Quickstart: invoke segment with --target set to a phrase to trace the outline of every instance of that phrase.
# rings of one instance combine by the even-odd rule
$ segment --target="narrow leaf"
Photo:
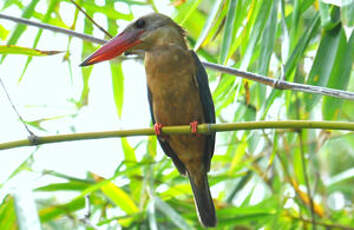
[[[197,8],[201,1],[202,0],[197,0],[193,1],[188,1],[181,5],[177,7],[176,6],[178,13],[177,15],[173,17],[175,22],[181,25],[182,25],[187,21],[190,16]]]
[[[30,56],[46,56],[58,54],[64,52],[62,51],[46,51],[30,48],[22,47],[14,45],[0,45],[0,54],[16,54]]]
[[[203,44],[209,33],[212,27],[215,26],[215,22],[218,15],[221,10],[225,0],[216,0],[213,6],[205,24],[203,27],[202,33],[201,34],[197,40],[195,45],[194,47],[194,51],[196,51],[200,48],[199,47],[203,46]]]
[[[353,33],[349,41],[346,40],[344,30],[342,29],[340,34],[340,38],[339,45],[337,50],[335,62],[331,71],[328,84],[327,86],[330,88],[340,89],[345,90],[347,87],[352,73],[353,57],[353,52],[352,54],[353,48],[354,36]],[[340,113],[343,102],[343,100],[331,97],[324,97],[322,112],[324,119],[329,120],[337,120]]]
[[[6,40],[7,37],[9,33],[9,31],[4,28],[6,27],[3,27],[0,23],[0,40]]]
[[[113,183],[109,181],[106,181],[100,188],[104,194],[108,197],[119,207],[125,212],[128,214],[133,214],[139,212],[139,209],[131,198],[128,194]],[[96,181],[99,182],[104,181],[105,179],[97,175],[93,174],[93,177],[94,175]]]
[[[234,26],[236,16],[235,14],[236,10],[236,6],[237,0],[230,0],[228,8],[228,12],[227,12],[225,25],[224,30],[223,39],[221,45],[221,49],[220,54],[219,63],[225,64],[226,60],[227,62],[227,57],[229,52],[233,37],[232,38],[232,33]]]
[[[336,27],[336,28],[330,31],[326,31],[324,32],[312,66],[309,75],[308,79],[307,84],[311,85],[326,86],[332,70],[337,52],[338,52],[341,30],[340,26]],[[304,101],[306,105],[306,111],[309,112],[311,111],[320,98],[320,95],[306,94],[304,96],[305,100]]]

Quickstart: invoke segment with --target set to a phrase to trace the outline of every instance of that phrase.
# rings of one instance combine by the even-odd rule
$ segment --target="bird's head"
[[[88,57],[80,66],[86,66],[114,58],[127,51],[132,52],[136,50],[141,50],[149,52],[151,50],[155,47],[161,45],[172,44],[180,45],[186,48],[184,34],[184,30],[169,17],[161,14],[153,13],[141,17],[129,25],[128,25],[126,29],[115,37],[106,43],[100,48]]]

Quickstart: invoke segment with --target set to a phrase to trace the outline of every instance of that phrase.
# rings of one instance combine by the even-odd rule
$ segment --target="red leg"
[[[190,123],[192,134],[194,134],[195,136],[199,136],[201,135],[197,134],[197,131],[198,121],[194,120],[196,121],[190,122]]]
[[[164,126],[160,123],[156,122],[154,125],[155,134],[158,136],[161,135],[161,128]]]

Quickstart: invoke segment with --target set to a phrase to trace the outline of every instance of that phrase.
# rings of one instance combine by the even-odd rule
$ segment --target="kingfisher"
[[[184,29],[167,16],[156,13],[152,13],[139,18],[126,27],[125,30],[109,41],[83,61],[79,66],[86,66],[114,58],[124,53],[131,53],[143,51],[145,68],[147,79],[147,90],[151,116],[157,138],[165,154],[170,157],[180,174],[188,176],[194,196],[194,199],[199,220],[204,227],[213,227],[217,224],[215,209],[210,191],[207,174],[210,169],[211,159],[213,155],[215,146],[215,133],[203,135],[197,133],[197,126],[201,123],[215,123],[215,110],[209,86],[207,74],[203,66],[195,52],[187,48]],[[192,134],[176,135],[167,135],[162,132],[162,126],[190,125]]]

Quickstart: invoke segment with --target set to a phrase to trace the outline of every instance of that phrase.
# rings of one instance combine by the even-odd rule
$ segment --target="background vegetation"
[[[142,1],[124,0],[116,1],[77,0],[76,3],[92,17],[102,19],[99,23],[114,35],[141,12],[161,11],[167,13],[186,29],[189,46],[196,50],[201,59],[288,81],[354,91],[353,64],[353,49],[354,4],[352,0],[332,1],[306,0],[176,0],[171,2],[150,0]],[[354,229],[354,132],[291,129],[285,130],[269,129],[218,133],[216,149],[209,178],[217,211],[219,229]],[[47,168],[38,171],[34,169],[36,150],[26,148],[21,150],[29,154],[0,185],[0,229],[38,229],[38,217],[43,229],[181,229],[201,229],[195,211],[190,187],[186,179],[180,176],[158,147],[155,137],[141,137],[134,140],[122,138],[116,152],[120,159],[109,178],[87,170],[86,177],[80,178]],[[341,120],[350,122],[354,120],[354,105],[353,101],[291,91],[280,91],[258,83],[213,71],[208,72],[219,123],[261,120]],[[0,20],[1,68],[7,68],[6,56],[14,53],[28,55],[25,65],[15,66],[22,69],[18,80],[20,89],[22,80],[36,73],[25,74],[34,56],[54,54],[61,55],[69,76],[78,65],[71,63],[71,54],[81,52],[82,59],[96,49],[96,45],[88,42],[82,42],[81,51],[73,43],[74,38],[61,39],[68,49],[64,52],[34,50],[45,41],[41,38],[46,32],[38,29],[35,36],[27,37],[33,43],[32,47],[25,47],[19,42],[26,34],[24,25],[9,26],[8,21]],[[70,0],[34,0],[30,1],[4,0],[1,5],[4,14],[10,9],[19,9],[22,17],[94,35],[101,34],[87,17],[80,17],[81,13]],[[56,134],[57,128],[47,124],[68,117],[75,120],[89,104],[91,72],[94,67],[81,69],[81,75],[71,74],[70,79],[81,79],[82,83],[72,85],[80,90],[81,94],[66,102],[75,106],[75,113],[63,116],[39,117],[24,122],[37,134]],[[35,206],[23,203],[23,199],[30,201],[28,197],[9,193],[4,190],[7,184],[23,173],[30,173],[49,178],[44,185],[31,188],[35,198]],[[112,115],[120,118],[128,101],[124,96],[130,89],[125,86],[125,77],[122,68],[123,61],[110,62],[112,88],[116,110]],[[63,8],[74,13],[73,22],[64,22],[62,18]],[[76,133],[75,126],[62,122],[66,129]],[[8,151],[1,151],[0,156],[5,162]],[[22,111],[25,116],[27,110],[25,106]]]

